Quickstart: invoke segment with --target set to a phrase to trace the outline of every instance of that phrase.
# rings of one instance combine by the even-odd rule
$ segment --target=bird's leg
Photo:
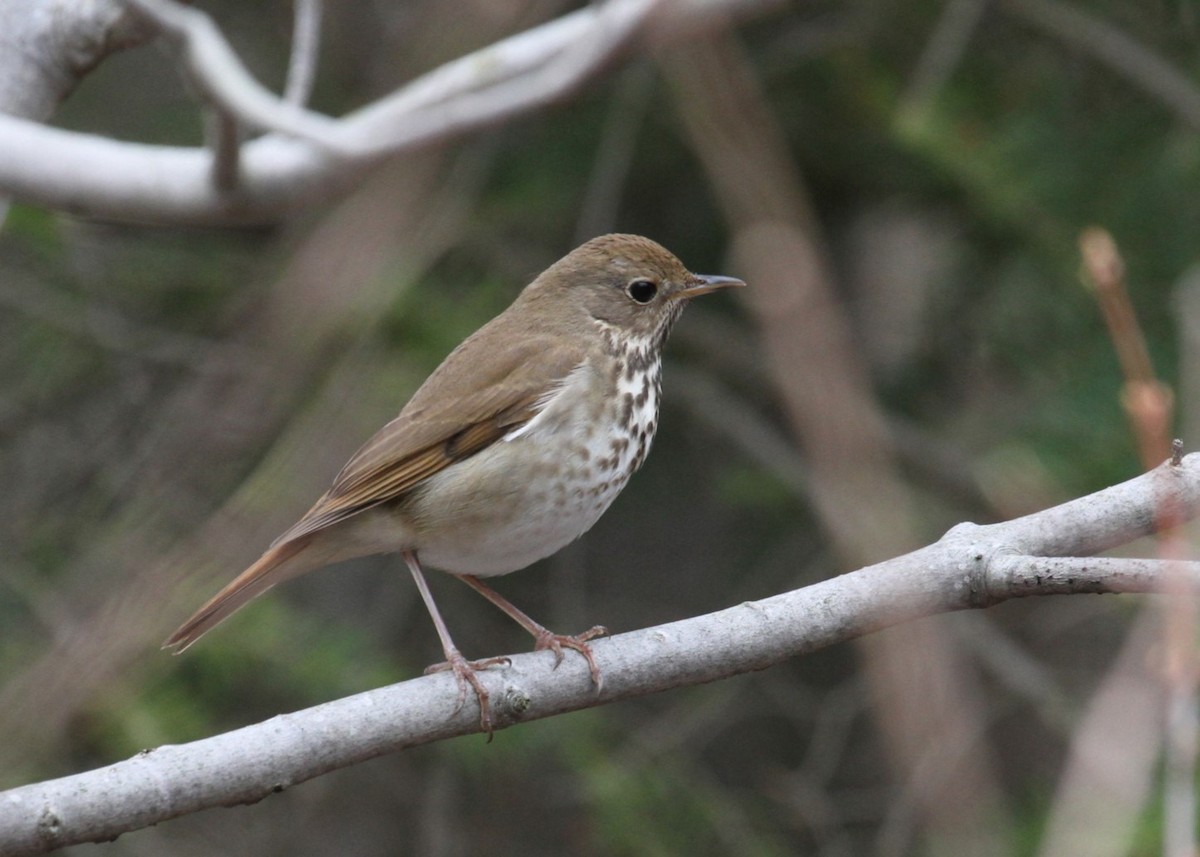
[[[426,668],[426,673],[447,670],[453,672],[458,685],[459,695],[456,713],[465,702],[467,685],[473,689],[479,702],[481,727],[488,735],[490,741],[493,731],[489,703],[489,694],[476,675],[476,671],[490,666],[509,663],[509,659],[501,657],[469,662],[456,647],[436,606],[415,552],[405,551],[403,556],[434,624],[442,644],[446,662]]]
[[[555,667],[563,660],[563,647],[572,649],[584,656],[588,664],[592,680],[598,693],[602,688],[602,676],[587,641],[609,633],[604,626],[596,626],[578,635],[570,636],[555,634],[534,620],[474,575],[461,574],[457,576],[508,615],[535,638],[535,650],[549,649],[554,652],[556,659]]]

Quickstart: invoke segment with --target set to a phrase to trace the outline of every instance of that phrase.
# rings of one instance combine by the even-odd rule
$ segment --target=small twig
[[[1112,235],[1101,227],[1090,227],[1080,234],[1079,243],[1085,281],[1093,286],[1097,295],[1126,379],[1130,381],[1151,382],[1154,378],[1151,360],[1125,286],[1125,266]]]
[[[811,489],[808,467],[790,439],[759,413],[750,402],[731,391],[708,375],[682,366],[670,366],[669,370],[675,401],[689,411],[693,420],[732,443],[746,456],[782,482],[796,497],[805,498]]]
[[[575,233],[576,243],[581,243],[596,235],[613,231],[621,197],[633,160],[638,134],[644,123],[648,106],[653,89],[653,76],[649,67],[633,68],[624,75],[618,92],[613,99],[596,151],[592,168],[580,206]]]
[[[164,32],[183,46],[184,61],[207,75],[220,94],[232,89],[237,98],[204,96],[220,103],[246,128],[277,130],[242,145],[238,204],[233,206],[212,191],[210,153],[193,147],[153,146],[60,129],[0,113],[0,193],[90,216],[137,222],[231,225],[277,222],[283,215],[329,197],[360,180],[385,155],[465,134],[490,123],[531,111],[579,84],[636,35],[656,44],[693,38],[698,31],[727,26],[731,19],[777,8],[781,0],[621,0],[603,5],[591,4],[454,60],[371,105],[337,120],[283,101],[250,78],[214,26],[202,13],[160,0],[118,0],[141,13],[144,28]],[[520,88],[520,77],[535,77],[557,56],[591,56],[591,67],[574,66],[572,79],[546,81],[531,91]],[[486,91],[502,83],[511,83],[502,106],[487,103]],[[609,53],[597,56],[585,48],[604,32]],[[631,27],[608,27],[618,16],[641,23]],[[419,113],[421,127],[414,129],[408,120]]]
[[[1191,567],[1196,564],[1186,561],[1191,551],[1183,526],[1189,516],[1172,492],[1164,490],[1158,504],[1158,550],[1167,567],[1162,579],[1162,590],[1165,595],[1161,680],[1167,691],[1165,738],[1163,857],[1195,857],[1197,843],[1196,806],[1197,731],[1200,718],[1200,664],[1195,647],[1198,618],[1197,603],[1191,583]],[[1175,441],[1169,467],[1176,468],[1177,445]]]
[[[1156,509],[1161,588],[1169,596],[1163,607],[1163,661],[1160,679],[1166,690],[1164,797],[1164,854],[1168,857],[1184,857],[1195,853],[1196,833],[1195,809],[1196,732],[1200,711],[1197,658],[1194,643],[1198,618],[1193,584],[1195,563],[1185,562],[1190,550],[1180,531],[1187,514],[1170,492],[1163,490]],[[1093,283],[1126,379],[1121,401],[1130,419],[1146,467],[1159,463],[1170,448],[1170,467],[1179,467],[1182,443],[1168,443],[1173,399],[1170,389],[1156,379],[1149,353],[1125,285],[1125,267],[1111,234],[1095,226],[1082,233],[1080,245],[1087,280]],[[1131,781],[1143,779],[1131,770]]]
[[[1074,727],[1076,713],[1066,690],[1057,679],[1050,668],[1001,629],[999,623],[988,615],[971,614],[960,617],[965,621],[954,622],[955,637],[968,648],[981,665],[982,670],[994,678],[1006,691],[1027,702],[1043,723],[1061,735],[1069,735]]]
[[[449,133],[484,126],[516,110],[545,104],[579,84],[619,50],[664,0],[609,0],[603,6],[589,7],[528,34],[520,34],[442,67],[393,94],[338,121],[276,97],[247,71],[209,15],[171,0],[122,0],[144,14],[180,46],[189,71],[204,97],[255,129],[292,135],[344,156],[373,157],[421,144]]]
[[[1079,241],[1085,281],[1093,286],[1125,378],[1122,403],[1131,421],[1134,434],[1139,444],[1143,466],[1149,468],[1155,466],[1167,457],[1173,397],[1169,389],[1156,379],[1148,348],[1134,311],[1125,282],[1125,266],[1112,236],[1103,228],[1091,227],[1082,232]]]
[[[283,97],[285,103],[301,107],[308,101],[314,81],[319,47],[322,0],[295,0],[292,47]],[[230,192],[239,185],[242,136],[240,126],[234,114],[213,100],[206,115],[206,135],[213,158],[212,174],[214,186],[221,192]]]
[[[1003,600],[1016,597],[1092,591],[1099,593],[1142,593],[1159,591],[1174,573],[1184,582],[1184,591],[1176,594],[1200,595],[1200,562],[1180,562],[1169,560],[1120,557],[1041,557],[1012,555],[995,558],[991,563],[995,577],[989,584],[1004,586],[1002,594],[990,590],[987,600],[994,597]]]
[[[330,149],[338,149],[335,120],[281,100],[255,80],[245,68],[213,20],[203,11],[181,5],[173,0],[122,0],[159,28],[160,32],[178,45],[190,76],[204,98],[245,124],[258,130],[279,132],[304,139]]]
[[[990,0],[948,0],[922,52],[916,68],[900,100],[898,113],[902,122],[915,124],[924,121],[937,94],[943,87],[962,57]]]
[[[1004,0],[1001,6],[1028,22],[1060,39],[1068,45],[1079,48],[1135,84],[1174,112],[1183,121],[1193,128],[1200,128],[1200,91],[1189,77],[1116,26],[1068,4],[1051,0]]]
[[[230,192],[237,187],[240,170],[241,135],[237,121],[231,114],[212,105],[205,113],[206,140],[213,157],[212,166],[212,181],[217,190],[224,193]]]
[[[612,58],[666,0],[609,0],[604,5],[585,8],[594,20],[586,21],[567,15],[553,23],[577,34],[562,40],[563,48],[548,54],[542,49],[528,51],[535,46],[516,36],[434,71],[394,95],[346,117],[341,138],[347,149],[383,154],[402,147],[412,147],[446,135],[448,127],[460,130],[485,126],[523,106],[544,105],[567,93]],[[467,74],[478,82],[473,87],[446,86]]]
[[[310,97],[315,78],[320,42],[320,31],[323,9],[321,0],[294,0],[294,12],[292,46],[283,98],[285,102],[298,106],[305,105]]]

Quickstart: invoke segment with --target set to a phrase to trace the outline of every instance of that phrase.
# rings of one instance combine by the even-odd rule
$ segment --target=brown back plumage
[[[449,465],[478,453],[535,416],[540,402],[583,358],[582,346],[535,337],[497,353],[489,353],[495,337],[481,335],[502,326],[503,314],[460,345],[431,375],[397,417],[382,428],[346,463],[331,487],[300,520],[276,540],[277,545],[331,525],[367,508],[394,500]]]
[[[330,489],[252,565],[205,604],[163,644],[181,651],[242,605],[278,583],[343,557],[318,547],[322,532],[370,508],[398,500],[435,474],[489,447],[533,418],[549,396],[585,358],[588,338],[600,323],[660,343],[685,301],[671,302],[670,296],[697,281],[672,254],[651,240],[631,235],[607,235],[589,241],[551,266],[524,289],[512,305],[456,348],[424,383],[403,410],[360,448],[336,477]],[[633,277],[649,277],[662,286],[662,293],[654,302],[639,306],[624,291]]]

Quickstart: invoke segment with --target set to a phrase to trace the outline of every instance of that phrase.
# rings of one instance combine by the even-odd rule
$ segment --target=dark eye
[[[632,299],[638,303],[645,304],[652,300],[656,295],[658,291],[658,285],[650,280],[644,279],[638,279],[631,282],[627,287],[627,292]]]

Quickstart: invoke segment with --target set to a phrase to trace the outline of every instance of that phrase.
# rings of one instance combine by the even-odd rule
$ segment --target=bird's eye
[[[626,291],[628,295],[635,301],[640,304],[645,304],[652,300],[656,295],[658,291],[658,285],[651,280],[643,279],[637,279],[628,284]]]

